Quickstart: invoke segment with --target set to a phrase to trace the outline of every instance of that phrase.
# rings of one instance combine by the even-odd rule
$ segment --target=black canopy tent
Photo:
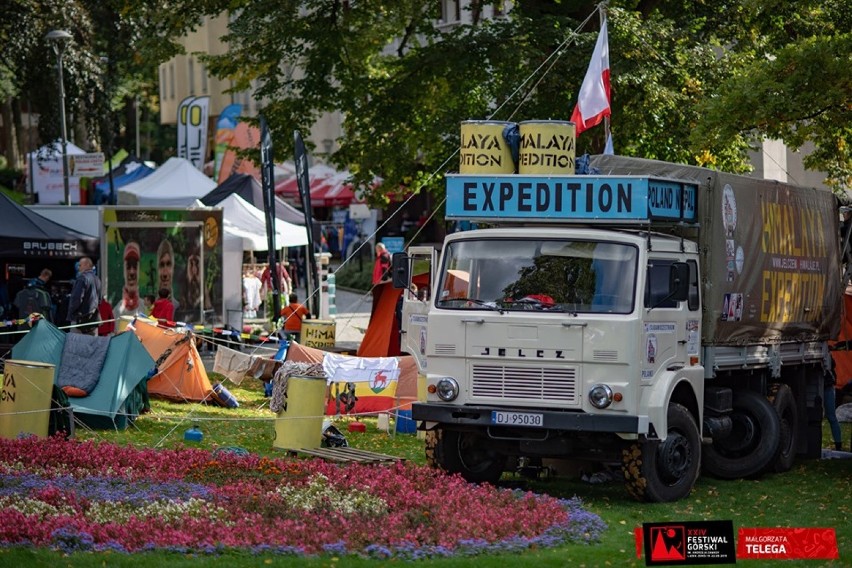
[[[53,273],[53,283],[69,282],[75,275],[75,262],[85,255],[97,262],[100,252],[100,238],[83,234],[48,219],[19,205],[4,194],[0,193],[0,259],[4,268],[0,276],[0,286],[5,289],[5,297],[0,293],[0,301],[6,307],[29,279],[37,277],[43,268],[49,268]]]
[[[258,209],[264,210],[263,190],[259,181],[251,175],[236,173],[230,176],[222,183],[199,200],[206,206],[215,206],[230,195],[235,193]],[[276,218],[292,224],[305,225],[304,213],[284,201],[281,197],[275,196],[275,212]]]

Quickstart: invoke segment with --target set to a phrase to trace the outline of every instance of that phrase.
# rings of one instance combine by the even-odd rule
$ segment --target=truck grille
[[[572,404],[578,403],[576,368],[535,368],[507,366],[474,365],[472,369],[472,396],[480,398],[534,400]]]

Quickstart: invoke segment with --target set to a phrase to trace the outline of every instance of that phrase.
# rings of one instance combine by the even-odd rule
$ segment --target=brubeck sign
[[[680,181],[634,176],[541,176],[447,175],[447,219],[496,220],[579,221],[598,220],[645,222],[651,220],[664,220],[694,222],[696,218],[697,185]]]

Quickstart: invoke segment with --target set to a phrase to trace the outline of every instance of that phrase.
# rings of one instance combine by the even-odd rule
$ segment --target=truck
[[[823,381],[831,361],[827,341],[837,336],[841,319],[842,289],[838,201],[830,191],[658,161],[609,155],[590,157],[590,173],[578,175],[506,175],[446,174],[446,219],[472,221],[478,228],[448,234],[439,253],[432,247],[413,247],[393,257],[393,285],[403,289],[401,332],[403,352],[413,355],[426,382],[426,400],[412,404],[412,417],[425,432],[428,463],[474,482],[497,482],[504,472],[538,467],[553,460],[619,464],[629,495],[648,502],[672,502],[689,496],[701,471],[721,479],[748,478],[791,469],[795,459],[820,457]],[[415,271],[430,275],[429,294],[410,285]]]

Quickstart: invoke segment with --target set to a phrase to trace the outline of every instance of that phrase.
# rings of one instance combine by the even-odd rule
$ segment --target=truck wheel
[[[779,446],[774,459],[765,471],[780,473],[788,471],[792,468],[795,459],[798,439],[798,415],[795,400],[791,389],[788,385],[780,383],[771,384],[768,399],[775,409],[780,419],[780,427]]]
[[[760,473],[772,463],[778,451],[781,428],[781,421],[778,414],[766,398],[757,392],[743,390],[733,392],[732,430],[726,438],[714,439],[712,444],[704,448],[702,467],[710,474],[721,479],[735,479],[753,476]]]
[[[496,484],[503,472],[506,461],[506,457],[488,449],[488,441],[481,435],[476,433],[441,430],[437,431],[434,453],[435,462],[442,469],[450,473],[459,473],[465,480],[475,483],[486,483]]]
[[[637,500],[653,502],[667,502],[676,501],[689,495],[698,477],[701,458],[701,444],[700,433],[693,415],[683,406],[677,403],[670,403],[667,412],[668,431],[665,441],[647,441],[635,443],[623,451],[623,461],[622,468],[628,492]]]

